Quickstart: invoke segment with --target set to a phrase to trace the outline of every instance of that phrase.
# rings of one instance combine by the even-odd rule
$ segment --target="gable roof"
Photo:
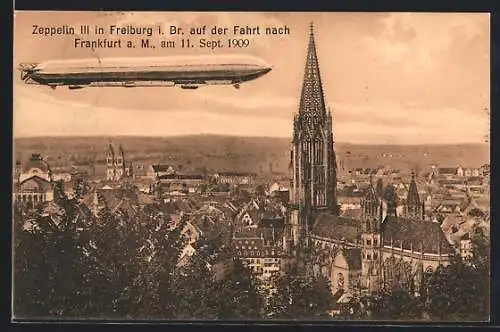
[[[339,240],[344,239],[348,241],[353,242],[360,238],[361,232],[361,221],[356,219],[341,217],[332,214],[326,213],[322,213],[315,218],[314,224],[311,233],[317,236]]]
[[[164,164],[155,164],[150,166],[152,168],[154,172],[167,172],[172,174],[175,173],[175,169],[170,165]]]
[[[361,219],[362,215],[362,209],[360,208],[357,208],[353,209],[347,209],[342,213],[342,217],[346,218],[355,219]]]
[[[418,251],[422,249],[424,253],[440,254],[449,254],[454,252],[446,238],[439,224],[428,220],[414,220],[390,216],[387,216],[382,225],[382,229],[384,245],[393,245],[393,247],[403,247],[403,249],[412,249]]]
[[[50,182],[43,178],[36,175],[34,175],[24,179],[23,179],[19,185],[21,190],[25,189],[34,190],[41,192],[41,191],[45,192],[50,191],[52,187]]]

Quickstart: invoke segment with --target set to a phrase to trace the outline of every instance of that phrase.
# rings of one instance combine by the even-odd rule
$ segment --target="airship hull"
[[[124,59],[102,59],[53,61],[36,65],[29,69],[28,78],[36,84],[40,84],[52,86],[66,85],[75,87],[80,86],[165,86],[180,85],[186,89],[189,85],[197,86],[207,84],[238,84],[255,79],[269,72],[271,68],[260,60],[248,57],[189,57],[185,58],[179,57],[166,57],[164,58],[154,58]]]

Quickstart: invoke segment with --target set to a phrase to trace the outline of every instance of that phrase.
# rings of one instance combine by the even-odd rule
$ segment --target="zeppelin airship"
[[[125,87],[154,87],[179,86],[184,89],[195,89],[204,85],[232,85],[238,89],[241,83],[256,79],[271,71],[271,66],[261,59],[246,55],[201,55],[195,56],[138,57],[130,58],[97,58],[48,61],[41,63],[24,63],[19,65],[22,80],[28,84],[46,85],[55,88],[59,86],[66,86],[72,89],[78,89],[86,87],[106,87],[110,86]]]

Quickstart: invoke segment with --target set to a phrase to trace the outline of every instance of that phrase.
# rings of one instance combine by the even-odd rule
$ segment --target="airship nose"
[[[261,76],[266,74],[270,72],[272,69],[272,67],[268,66],[263,66],[259,71],[259,73]]]

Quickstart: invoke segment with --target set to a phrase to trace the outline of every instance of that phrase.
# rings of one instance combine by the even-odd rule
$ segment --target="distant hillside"
[[[51,137],[19,138],[14,141],[14,155],[17,160],[26,160],[31,153],[39,153],[46,157],[52,167],[89,164],[94,160],[97,165],[103,165],[105,160],[107,145],[111,142],[116,145],[121,144],[126,152],[126,159],[133,161],[137,165],[147,165],[160,162],[176,166],[181,165],[184,169],[195,170],[219,171],[223,170],[248,171],[266,174],[287,175],[290,158],[290,140],[285,138],[265,138],[206,135],[159,137]],[[340,168],[348,169],[360,167],[373,167],[386,165],[395,168],[405,169],[417,167],[424,168],[432,164],[449,165],[459,165],[473,167],[489,162],[489,145],[483,144],[437,145],[361,145],[345,143],[336,143],[335,148]]]

